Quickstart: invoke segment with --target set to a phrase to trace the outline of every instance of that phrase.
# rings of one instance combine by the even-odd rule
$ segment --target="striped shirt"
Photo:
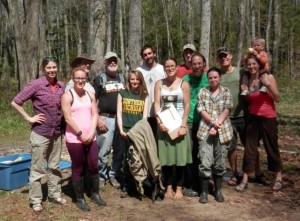
[[[34,113],[36,115],[41,113],[44,114],[46,119],[44,123],[40,124],[35,122],[32,126],[32,130],[38,134],[44,136],[53,136],[61,134],[60,125],[62,116],[61,109],[61,97],[64,92],[64,84],[58,80],[55,86],[55,92],[52,92],[50,83],[48,81],[45,76],[32,81],[26,85],[20,93],[16,95],[13,100],[16,104],[21,105],[28,100],[31,99],[33,107]]]
[[[197,110],[200,114],[202,111],[206,111],[209,114],[213,121],[217,120],[220,114],[226,109],[231,110],[233,106],[232,97],[230,92],[228,88],[220,86],[220,90],[217,96],[213,97],[211,92],[210,92],[209,88],[202,88],[198,95],[198,103]],[[221,128],[218,130],[218,134],[219,138],[221,144],[225,143],[231,140],[233,134],[232,127],[228,116],[223,123]],[[198,131],[197,136],[199,140],[203,140],[207,137],[209,133],[210,125],[202,119],[201,119]]]

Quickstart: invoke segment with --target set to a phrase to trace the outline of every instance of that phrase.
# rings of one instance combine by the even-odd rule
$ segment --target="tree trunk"
[[[193,11],[194,7],[193,8],[194,4],[194,1],[192,0],[188,0],[187,4],[188,10],[188,31],[189,29],[188,36],[188,43],[194,44],[194,15]]]
[[[129,65],[130,69],[134,69],[140,66],[141,60],[139,53],[141,48],[141,26],[142,28],[141,19],[141,1],[139,0],[130,0],[129,3],[129,23],[128,32],[129,30],[128,39],[128,48],[127,52],[129,60]]]
[[[200,51],[204,56],[206,59],[206,66],[209,67],[209,62],[210,58],[209,54],[210,50],[209,46],[210,44],[210,40],[211,22],[211,4],[210,0],[202,0],[202,4],[201,23],[201,28],[200,47]]]
[[[7,1],[9,20],[13,36],[15,43],[15,51],[16,57],[15,61],[17,65],[16,68],[17,68],[16,72],[18,75],[19,85],[19,89],[21,89],[27,84],[31,81],[39,76],[39,63],[40,57],[39,53],[40,47],[40,31],[39,21],[41,6],[41,1],[39,0],[24,1],[23,6],[19,1],[11,0]],[[22,17],[20,12],[23,12]]]
[[[107,2],[103,0],[90,0],[88,4],[89,8],[90,15],[89,18],[88,45],[87,53],[96,58],[97,58],[97,62],[94,63],[93,68],[97,73],[101,70],[103,71],[104,56],[106,51],[106,40],[107,20]]]
[[[108,19],[107,36],[107,51],[114,51],[114,47],[115,31],[115,22],[116,10],[117,0],[110,0],[109,13]]]
[[[256,23],[255,8],[255,0],[251,0],[250,3],[250,7],[251,23],[251,39],[254,39],[256,35]]]
[[[163,12],[166,25],[167,37],[168,54],[169,57],[174,55],[173,44],[172,45],[172,40],[170,32],[169,22],[169,18],[168,14],[169,8],[166,3],[165,0],[161,0],[162,4],[162,8]]]
[[[123,73],[127,73],[128,70],[125,69],[126,65],[124,46],[124,42],[123,27],[123,0],[120,0],[119,4],[118,8],[119,6],[119,16],[120,14],[119,21],[119,27],[120,37],[119,35],[120,39],[120,48],[121,54],[120,56],[121,60],[121,64],[120,64],[123,71]]]
[[[271,52],[270,51],[270,31],[272,19],[272,12],[273,0],[271,0],[269,1],[268,14],[267,24],[266,31],[266,43],[265,48],[267,52]],[[272,62],[270,61],[271,59],[271,54],[269,53],[269,62]]]
[[[238,15],[239,19],[238,34],[237,43],[235,53],[235,66],[240,66],[241,62],[242,55],[243,41],[245,29],[245,1],[239,1],[238,8]]]
[[[279,52],[279,48],[281,37],[281,17],[280,13],[281,1],[277,0],[274,0],[274,33],[273,50],[273,55],[272,60],[271,71],[274,75],[275,74],[278,72]]]
[[[67,14],[64,14],[64,26],[65,40],[64,38],[65,42],[65,53],[66,65],[67,63],[66,68],[66,72],[69,73],[70,73],[70,66],[68,65],[70,61],[69,52],[69,42],[68,35],[69,37],[68,26],[68,21]]]

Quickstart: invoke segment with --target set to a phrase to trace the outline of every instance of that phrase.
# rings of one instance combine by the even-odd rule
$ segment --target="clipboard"
[[[178,113],[176,109],[172,103],[171,103],[166,106],[163,107],[157,114],[157,115],[160,119],[164,125],[168,130],[168,132],[167,132],[172,140],[173,140],[178,137],[178,132],[180,128],[182,123],[182,119]]]

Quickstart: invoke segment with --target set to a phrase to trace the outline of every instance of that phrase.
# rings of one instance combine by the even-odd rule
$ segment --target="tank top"
[[[73,119],[78,127],[84,134],[88,134],[90,131],[92,127],[92,105],[91,100],[87,91],[84,97],[84,101],[79,101],[77,93],[73,90],[75,89],[71,89],[71,90],[73,94],[73,102],[71,106],[71,115]],[[67,123],[65,137],[67,142],[70,143],[81,143],[80,139],[75,132]]]
[[[260,116],[268,118],[275,118],[276,116],[276,112],[275,105],[274,101],[272,97],[269,93],[259,92],[261,91],[255,91],[257,92],[253,92],[248,95],[250,107],[250,114],[257,115],[255,116]]]
[[[183,96],[182,85],[183,81],[181,81],[180,85],[175,90],[171,91],[164,89],[161,83],[161,102],[162,106],[165,106],[170,103],[174,103],[173,104],[176,109],[178,113],[181,117],[182,119],[184,111],[183,102]]]

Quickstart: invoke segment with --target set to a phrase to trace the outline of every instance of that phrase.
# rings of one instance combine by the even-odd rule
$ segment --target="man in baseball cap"
[[[219,49],[218,47],[217,53],[217,57],[219,57],[219,55],[223,54],[227,55],[230,54],[227,48],[225,47],[220,47]]]
[[[190,73],[192,73],[191,64],[192,66],[191,60],[192,56],[196,51],[196,49],[194,45],[192,44],[187,44],[183,46],[182,55],[184,60],[184,64],[180,65],[179,69],[178,67],[177,75],[179,78],[183,78],[186,75]]]

